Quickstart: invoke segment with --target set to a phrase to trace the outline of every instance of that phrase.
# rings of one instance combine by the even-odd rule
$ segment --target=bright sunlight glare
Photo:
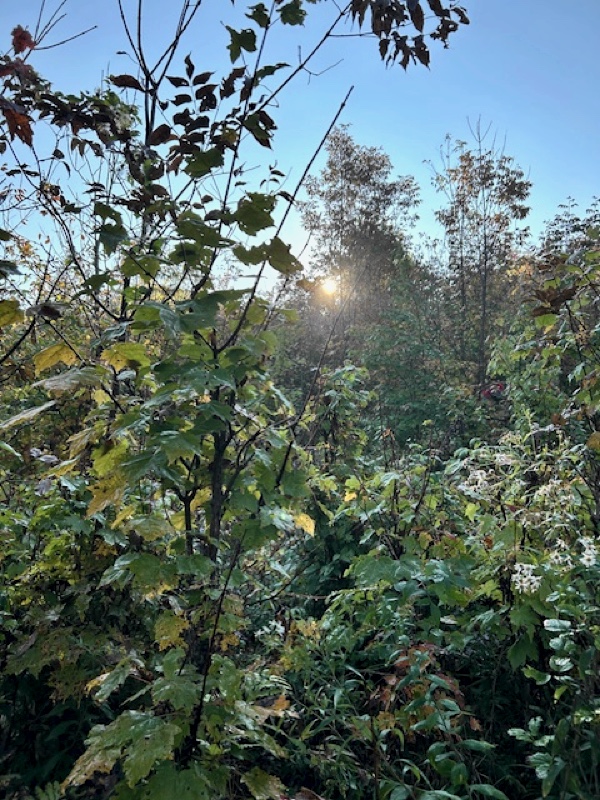
[[[322,280],[321,284],[321,288],[324,293],[330,296],[334,295],[338,288],[338,284],[335,278],[331,277]]]

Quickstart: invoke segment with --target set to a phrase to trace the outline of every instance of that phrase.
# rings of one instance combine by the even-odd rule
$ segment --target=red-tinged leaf
[[[162,124],[153,131],[150,135],[148,142],[151,146],[161,145],[168,141],[171,135],[171,130],[170,126],[166,124]]]
[[[185,86],[189,86],[189,81],[185,78],[174,76],[167,76],[167,80],[174,86],[178,88]]]
[[[21,53],[28,49],[33,49],[37,43],[33,39],[29,31],[28,31],[18,24],[11,32],[12,38],[12,43],[15,53]]]
[[[413,9],[409,9],[410,16],[414,26],[421,33],[424,29],[424,22],[425,24],[424,12],[419,2]]]
[[[111,83],[119,88],[128,88],[141,91],[145,91],[144,90],[138,79],[131,75],[124,74],[122,75],[114,76],[110,76]]]
[[[31,126],[31,120],[27,115],[15,110],[8,108],[2,108],[7,124],[11,139],[18,138],[25,144],[30,147],[32,146],[33,134]]]

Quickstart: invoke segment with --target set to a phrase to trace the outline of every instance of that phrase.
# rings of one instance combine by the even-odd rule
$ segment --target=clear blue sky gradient
[[[398,66],[386,69],[379,58],[374,40],[336,37],[315,59],[311,75],[301,75],[274,114],[279,127],[273,154],[263,150],[251,153],[290,173],[290,187],[295,184],[351,84],[355,89],[342,117],[358,143],[382,148],[390,155],[397,173],[414,175],[422,187],[423,201],[421,212],[425,228],[431,230],[432,211],[442,203],[431,188],[431,169],[425,161],[439,162],[439,150],[447,133],[459,139],[469,139],[468,120],[491,124],[507,154],[512,155],[533,181],[529,223],[536,234],[570,195],[584,209],[600,191],[600,107],[597,100],[600,83],[600,0],[464,0],[472,22],[452,37],[448,51],[432,42],[431,69],[411,65],[406,73]],[[32,64],[59,89],[74,92],[99,86],[102,75],[131,71],[131,62],[116,51],[128,49],[115,0],[67,0],[64,18],[47,42],[58,41],[95,24],[97,28],[80,39],[57,48],[33,54]],[[244,3],[225,0],[204,0],[198,19],[184,43],[180,60],[171,72],[180,72],[184,53],[190,52],[199,70],[214,70],[221,76],[229,67],[225,23],[243,27]],[[282,28],[274,34],[265,63],[281,61],[297,64],[299,52],[307,53],[336,11],[334,0],[325,0],[310,9],[306,28]],[[147,47],[156,53],[171,31],[180,6],[177,0],[145,0]],[[33,30],[39,9],[39,0],[5,1],[0,8],[0,20],[5,50],[9,46],[11,29],[18,23]],[[133,15],[136,2],[124,0]],[[299,233],[293,229],[287,233],[295,240]]]

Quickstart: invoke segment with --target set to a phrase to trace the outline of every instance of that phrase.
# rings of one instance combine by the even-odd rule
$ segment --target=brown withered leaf
[[[144,90],[138,79],[131,75],[124,74],[122,75],[114,76],[110,76],[111,83],[119,88],[130,88],[135,90],[144,91]]]
[[[431,9],[436,16],[440,17],[444,16],[444,10],[440,0],[428,0],[429,5]]]
[[[155,146],[166,143],[169,139],[171,135],[171,127],[167,124],[162,124],[155,129],[154,129],[150,135],[148,142],[151,146]]]
[[[470,20],[466,13],[465,9],[459,6],[456,6],[451,9],[458,17],[461,23],[466,25],[470,25]]]
[[[417,3],[413,9],[409,7],[409,11],[412,22],[415,27],[420,33],[423,32],[425,22],[424,13],[420,3]]]
[[[32,146],[33,134],[30,117],[20,111],[16,110],[16,107],[11,108],[3,106],[2,111],[6,120],[11,139],[18,138],[25,144],[30,147]]]

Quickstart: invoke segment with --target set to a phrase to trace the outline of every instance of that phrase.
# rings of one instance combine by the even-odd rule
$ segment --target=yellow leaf
[[[114,521],[111,525],[111,529],[114,530],[120,527],[122,523],[128,520],[132,517],[136,510],[134,506],[129,505],[124,507],[116,517]]]
[[[307,533],[311,536],[314,536],[315,530],[315,521],[311,517],[304,513],[300,513],[294,517],[294,521],[296,525]]]
[[[69,437],[67,441],[69,445],[69,452],[70,458],[75,458],[81,454],[86,449],[88,445],[96,443],[98,438],[96,430],[90,427],[81,430]]]
[[[112,446],[106,445],[100,447],[95,450],[93,456],[94,471],[100,477],[104,477],[114,471],[122,462],[124,457],[128,452],[128,442],[124,439],[116,445]]]
[[[36,375],[37,375],[61,362],[68,366],[70,366],[77,362],[78,358],[75,352],[68,346],[61,342],[46,348],[33,356]]]
[[[0,303],[0,328],[5,326],[14,324],[22,321],[24,317],[23,311],[20,309],[18,300],[2,300]]]
[[[287,710],[290,706],[290,702],[283,693],[275,701],[272,706],[274,711],[282,711]]]
[[[155,624],[155,639],[158,644],[161,651],[167,649],[173,645],[180,645],[184,643],[181,637],[182,632],[189,627],[189,622],[184,618],[169,611],[164,611],[158,618]]]
[[[357,493],[355,492],[346,492],[344,496],[344,501],[347,502],[351,501],[357,498]]]
[[[596,431],[597,432],[592,433],[588,439],[586,444],[588,448],[595,450],[600,450],[600,432]]]
[[[220,641],[220,651],[225,652],[231,647],[236,647],[239,645],[240,641],[239,637],[233,633],[228,633],[223,635]]]
[[[129,342],[118,342],[102,352],[101,357],[111,366],[118,371],[127,367],[134,368],[142,366],[148,366],[150,362],[144,347],[141,343]]]
[[[191,504],[191,510],[195,511],[200,508],[201,508],[210,500],[212,492],[210,487],[206,487],[198,491]]]
[[[93,497],[88,506],[87,516],[90,517],[110,506],[120,507],[125,493],[126,483],[124,475],[117,470],[110,475],[99,480],[91,489]]]

